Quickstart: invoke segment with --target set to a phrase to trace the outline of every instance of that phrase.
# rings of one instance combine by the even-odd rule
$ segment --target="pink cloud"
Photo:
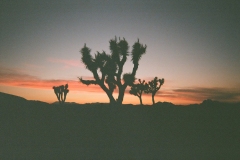
[[[65,65],[63,66],[68,68],[71,67],[82,67],[83,66],[81,62],[79,61],[81,60],[76,60],[70,59],[66,60],[68,59],[60,59],[52,58],[48,58],[48,61],[54,63],[59,63]]]
[[[62,85],[67,83],[69,84],[69,88],[70,90],[81,91],[96,92],[100,92],[102,91],[100,87],[95,85],[87,86],[81,83],[77,80],[59,79],[53,80],[55,79],[47,79],[49,80],[39,78],[39,77],[27,74],[19,71],[15,69],[0,67],[0,85],[12,86],[21,87],[31,88],[42,89],[52,89],[53,85],[54,86]]]
[[[40,69],[44,68],[44,66],[41,66],[33,64],[26,63],[23,65],[29,68],[33,68]]]

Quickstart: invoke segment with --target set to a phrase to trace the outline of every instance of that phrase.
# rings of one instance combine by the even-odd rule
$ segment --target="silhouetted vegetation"
[[[148,89],[148,84],[145,83],[145,80],[141,81],[141,79],[138,79],[138,82],[140,83],[134,84],[132,85],[130,90],[129,93],[133,95],[138,97],[140,101],[140,104],[143,105],[142,100],[142,93],[146,90]]]
[[[81,78],[78,79],[84,84],[89,85],[93,84],[95,85],[99,85],[102,89],[107,95],[109,99],[111,104],[117,103],[122,104],[124,97],[124,93],[127,86],[132,86],[135,80],[135,76],[139,65],[139,61],[141,57],[146,51],[147,45],[143,46],[139,41],[135,42],[132,48],[131,55],[131,59],[133,64],[133,68],[131,73],[126,73],[122,75],[123,71],[123,67],[129,55],[129,47],[128,43],[124,38],[119,40],[115,37],[116,38],[109,41],[111,54],[107,55],[104,50],[103,53],[97,52],[94,57],[90,54],[91,49],[86,46],[86,43],[81,50],[82,60],[88,70],[92,72],[94,80],[84,80]],[[118,88],[118,96],[116,100],[113,96],[113,93],[117,86]],[[101,72],[101,76],[99,76],[99,72]]]
[[[158,79],[156,76],[153,80],[148,82],[148,87],[146,91],[145,89],[145,93],[151,93],[152,95],[152,101],[154,105],[155,103],[154,96],[155,96],[157,92],[161,87],[164,83],[164,79],[162,78],[163,79]]]
[[[65,87],[64,85],[58,86],[57,87],[53,86],[54,92],[55,93],[58,100],[60,104],[64,103],[66,99],[66,97],[69,91],[68,88],[68,84],[65,84]]]

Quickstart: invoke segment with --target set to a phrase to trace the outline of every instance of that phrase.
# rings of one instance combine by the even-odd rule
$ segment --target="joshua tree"
[[[164,83],[164,79],[162,78],[163,79],[158,79],[156,76],[153,80],[148,82],[148,87],[145,91],[145,93],[151,93],[152,95],[152,101],[154,105],[155,103],[154,97],[157,92],[161,87]]]
[[[54,91],[60,104],[65,102],[68,91],[69,92],[68,88],[68,84],[64,85],[66,86],[62,85],[57,87],[53,86]]]
[[[91,50],[86,45],[81,49],[82,61],[85,65],[88,70],[92,72],[94,80],[84,80],[80,77],[79,79],[83,84],[90,85],[90,84],[99,85],[102,89],[107,95],[109,99],[111,104],[117,103],[122,104],[123,99],[125,90],[127,86],[131,86],[134,82],[137,69],[139,65],[139,61],[141,57],[146,51],[146,45],[144,46],[138,41],[133,45],[131,55],[131,59],[133,64],[133,68],[131,73],[126,73],[122,75],[123,71],[123,67],[129,55],[128,48],[129,50],[128,42],[124,38],[117,41],[117,38],[109,40],[111,54],[109,55],[104,52],[97,52],[94,57],[90,54]],[[116,100],[113,96],[113,92],[118,86],[118,92],[119,92],[118,96]],[[100,71],[101,75],[99,76]]]
[[[135,84],[131,86],[131,90],[128,92],[131,94],[138,97],[140,101],[140,104],[143,105],[142,100],[142,95],[143,91],[147,90],[148,88],[148,86],[145,82],[145,80],[141,81],[141,79],[137,80],[140,82],[137,84]]]

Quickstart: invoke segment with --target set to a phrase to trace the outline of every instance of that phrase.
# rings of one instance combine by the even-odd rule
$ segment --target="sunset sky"
[[[149,81],[156,76],[165,79],[165,83],[155,97],[155,101],[167,101],[176,104],[185,104],[200,103],[206,99],[235,102],[240,100],[240,2],[231,0],[225,1],[193,0],[112,0],[42,0],[0,1],[0,91],[20,96],[30,100],[38,100],[52,103],[58,101],[51,87],[68,83],[70,92],[67,97],[67,102],[87,103],[100,102],[109,102],[107,95],[97,86],[85,86],[78,81],[78,76],[87,79],[92,77],[91,72],[85,69],[81,61],[80,49],[86,44],[92,50],[92,54],[103,50],[109,53],[109,40],[115,37],[123,37],[129,42],[130,50],[139,37],[140,42],[147,45],[147,51],[140,61],[136,77]],[[138,98],[127,93],[128,88],[125,94],[124,103],[139,104]],[[133,66],[129,58],[124,67],[124,73],[130,72]],[[151,104],[151,96],[143,94],[143,104]]]

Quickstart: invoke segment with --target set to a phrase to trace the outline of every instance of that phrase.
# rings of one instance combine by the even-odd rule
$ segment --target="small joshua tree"
[[[64,87],[64,85],[58,86],[57,87],[53,86],[54,91],[60,104],[65,102],[68,91],[69,92],[68,88],[68,84],[67,83]]]
[[[148,87],[145,91],[145,93],[151,93],[152,95],[152,101],[154,105],[155,103],[154,96],[155,96],[157,92],[161,87],[164,83],[164,79],[162,78],[163,79],[158,79],[156,76],[153,80],[148,82]]]
[[[145,82],[145,80],[141,81],[141,79],[138,79],[139,84],[138,82],[138,84],[134,84],[131,86],[131,90],[128,92],[131,94],[138,97],[140,101],[140,104],[143,105],[142,100],[142,93],[149,88],[148,87],[148,86]]]

